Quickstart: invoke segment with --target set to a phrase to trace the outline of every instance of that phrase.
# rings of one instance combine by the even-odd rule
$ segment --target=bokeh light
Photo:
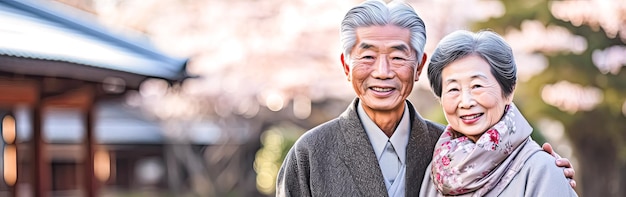
[[[2,135],[4,142],[8,144],[12,144],[15,142],[16,136],[16,124],[14,116],[8,115],[4,117],[2,121]]]
[[[571,83],[567,81],[561,81],[557,83],[545,85],[542,90],[541,95],[542,98],[546,103],[559,108],[560,110],[571,113],[574,113],[578,111],[590,111],[598,104],[602,101],[603,97],[602,91],[600,89],[593,87],[584,87],[578,84]]]

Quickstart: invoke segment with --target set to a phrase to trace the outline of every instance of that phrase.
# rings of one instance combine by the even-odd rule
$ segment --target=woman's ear
[[[512,90],[509,96],[507,97],[509,98],[506,98],[507,103],[510,104],[513,102],[514,94],[515,94],[515,90],[516,86],[514,85],[512,88]]]
[[[352,80],[350,78],[349,72],[350,74],[350,69],[349,65],[345,62],[345,57],[343,53],[340,56],[340,58],[344,71],[345,74],[348,79],[348,81]]]
[[[420,62],[418,63],[417,67],[417,71],[415,72],[414,81],[418,81],[422,71],[425,65],[426,59],[427,59],[427,55],[428,54],[424,53]]]

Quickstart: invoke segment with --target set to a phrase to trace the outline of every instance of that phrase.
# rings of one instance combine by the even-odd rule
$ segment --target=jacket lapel
[[[428,135],[435,131],[430,131],[424,119],[422,119],[416,111],[411,103],[407,102],[412,121],[409,142],[407,146],[406,156],[407,160],[406,187],[406,196],[418,196],[420,191],[422,181],[424,176],[429,176],[429,173],[425,173],[426,168],[429,164],[431,160],[434,148],[435,143],[437,138]],[[434,135],[438,136],[438,131]]]
[[[387,196],[387,190],[385,185],[383,176],[381,171],[372,146],[360,120],[356,111],[356,106],[358,99],[355,99],[346,111],[340,116],[341,132],[343,137],[345,149],[340,151],[345,164],[350,171],[353,180],[362,193],[357,196]]]
[[[356,106],[358,99],[355,99],[346,111],[339,117],[341,126],[341,131],[344,144],[339,146],[339,151],[347,167],[350,171],[353,180],[362,193],[355,196],[387,196],[388,194],[382,173],[372,146],[360,120],[356,111]],[[407,147],[406,156],[407,160],[406,175],[406,196],[418,196],[420,191],[422,181],[424,176],[430,176],[425,171],[431,160],[435,142],[442,131],[430,131],[425,120],[420,117],[411,103],[407,102],[410,115],[411,125],[411,130]]]

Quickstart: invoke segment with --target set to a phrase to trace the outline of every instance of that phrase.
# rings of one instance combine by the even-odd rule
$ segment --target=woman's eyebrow
[[[448,84],[453,83],[458,81],[454,78],[451,79],[449,79],[445,80],[443,84]]]
[[[483,79],[488,79],[488,77],[486,75],[479,73],[472,75],[471,78],[474,79],[478,78]]]

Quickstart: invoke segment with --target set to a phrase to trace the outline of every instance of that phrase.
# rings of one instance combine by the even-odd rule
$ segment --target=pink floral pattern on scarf
[[[489,129],[474,143],[465,136],[454,130],[448,126],[438,141],[435,148],[432,161],[431,176],[438,190],[445,195],[457,195],[471,193],[480,189],[483,194],[489,191],[503,174],[503,170],[500,164],[508,158],[519,145],[527,139],[532,129],[518,111],[514,105],[510,105],[506,110],[504,118]],[[518,132],[518,126],[523,128]]]

